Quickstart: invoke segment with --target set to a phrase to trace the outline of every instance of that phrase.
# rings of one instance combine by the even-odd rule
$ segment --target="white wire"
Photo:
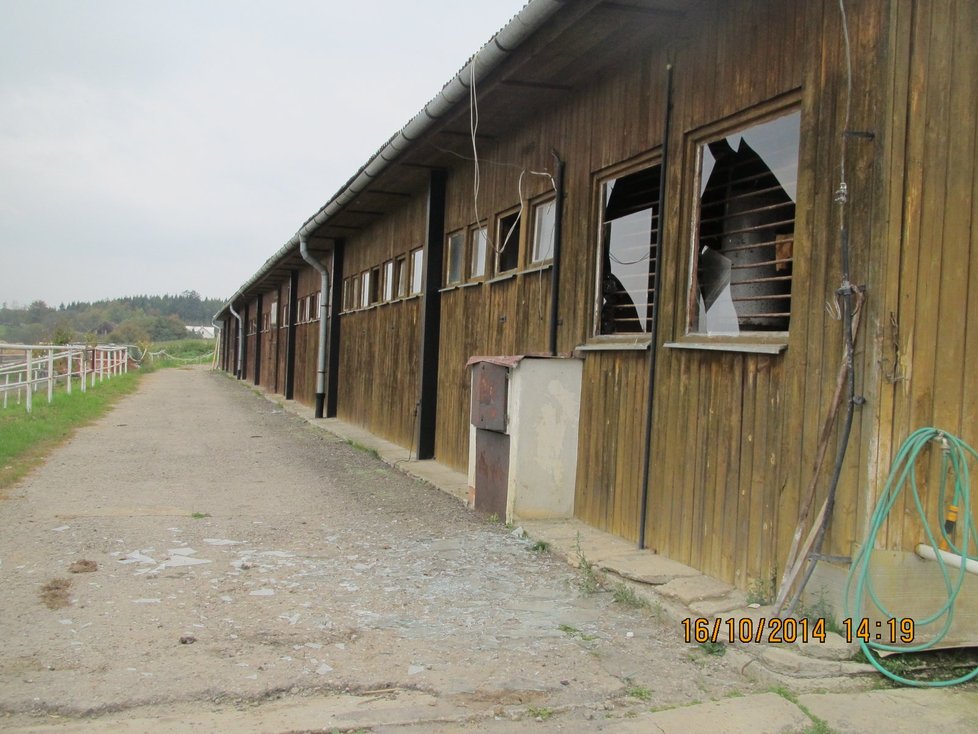
[[[841,19],[844,43],[847,76],[846,77],[846,94],[844,120],[842,131],[842,141],[840,163],[840,182],[836,197],[837,202],[844,203],[848,198],[848,189],[846,175],[847,134],[850,122],[852,90],[852,74],[851,49],[846,10],[843,0],[838,0]]]
[[[481,173],[477,142],[477,134],[479,123],[478,96],[476,82],[476,65],[478,58],[478,52],[470,65],[470,132],[473,155],[473,211],[476,227],[482,222],[479,206],[479,198],[481,183]],[[556,193],[556,183],[550,173],[530,170],[524,167],[521,171],[518,183],[518,191],[520,206],[519,213],[504,238],[501,246],[497,247],[487,225],[486,228],[486,239],[488,244],[497,255],[501,255],[507,246],[516,227],[522,221],[526,203],[523,193],[522,185],[525,174],[547,177]],[[497,164],[501,165],[513,165],[511,164]]]

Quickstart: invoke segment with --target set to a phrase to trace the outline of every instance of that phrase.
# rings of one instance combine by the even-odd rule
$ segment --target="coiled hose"
[[[916,621],[915,626],[922,627],[943,620],[940,631],[925,642],[912,646],[895,646],[859,638],[859,647],[870,663],[886,676],[904,685],[922,687],[948,687],[978,678],[978,666],[966,674],[950,680],[926,681],[907,678],[884,668],[871,650],[890,652],[921,652],[932,648],[945,637],[953,622],[955,604],[965,580],[967,560],[975,560],[978,552],[978,529],[973,525],[968,460],[978,461],[978,452],[959,438],[935,428],[920,428],[909,436],[898,451],[882,494],[877,504],[866,539],[851,565],[846,583],[845,615],[853,620],[865,618],[864,605],[868,598],[884,618],[896,618],[878,597],[870,575],[871,556],[878,536],[898,498],[908,485],[928,542],[935,551],[936,560],[947,594],[946,600],[928,617]],[[938,514],[941,537],[944,545],[940,546],[927,519],[916,481],[916,462],[934,440],[941,446],[941,463]],[[948,504],[956,506],[960,511],[956,537],[961,538],[961,547],[955,544],[943,520]],[[939,548],[945,547],[963,559],[958,573],[953,578]],[[948,476],[953,477],[953,493],[948,500]],[[850,598],[855,604],[850,614]]]

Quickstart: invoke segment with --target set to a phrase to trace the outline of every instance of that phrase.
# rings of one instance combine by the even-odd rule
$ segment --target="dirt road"
[[[221,374],[197,369],[160,371],[145,378],[140,389],[98,423],[86,428],[0,503],[0,634],[5,642],[0,667],[0,728],[60,731],[92,722],[127,731],[179,731],[194,721],[199,728],[272,731],[348,728],[461,727],[500,731],[549,723],[567,730],[594,730],[646,710],[751,691],[756,688],[721,658],[678,642],[676,627],[647,608],[634,609],[604,593],[586,594],[578,587],[579,573],[502,527],[464,509],[457,501],[290,415]],[[79,561],[94,561],[96,571],[74,566]]]

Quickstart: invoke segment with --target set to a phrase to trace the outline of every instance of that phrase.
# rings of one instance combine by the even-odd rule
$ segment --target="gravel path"
[[[270,702],[354,695],[366,707],[404,695],[426,694],[434,702],[451,702],[459,722],[531,720],[551,715],[571,728],[661,707],[748,691],[755,687],[718,657],[679,642],[677,628],[651,611],[615,602],[610,593],[583,594],[578,573],[507,529],[466,510],[455,500],[281,410],[223,375],[199,369],[172,369],[146,376],[139,390],[97,424],[87,427],[0,503],[0,635],[5,641],[0,667],[0,714],[9,725],[70,723],[80,717],[133,717],[206,708],[215,711]],[[79,561],[95,562],[96,571],[74,566]]]

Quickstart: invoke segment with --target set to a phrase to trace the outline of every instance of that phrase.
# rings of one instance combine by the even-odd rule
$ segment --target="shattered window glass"
[[[710,334],[738,334],[742,332],[788,331],[790,314],[794,233],[800,129],[800,113],[796,111],[778,118],[754,125],[703,144],[699,147],[701,184],[694,257],[697,311],[693,331]]]
[[[654,165],[602,183],[602,218],[600,252],[600,299],[598,333],[602,335],[628,333],[650,333],[652,323],[659,220],[658,211],[660,180],[660,165]]]

